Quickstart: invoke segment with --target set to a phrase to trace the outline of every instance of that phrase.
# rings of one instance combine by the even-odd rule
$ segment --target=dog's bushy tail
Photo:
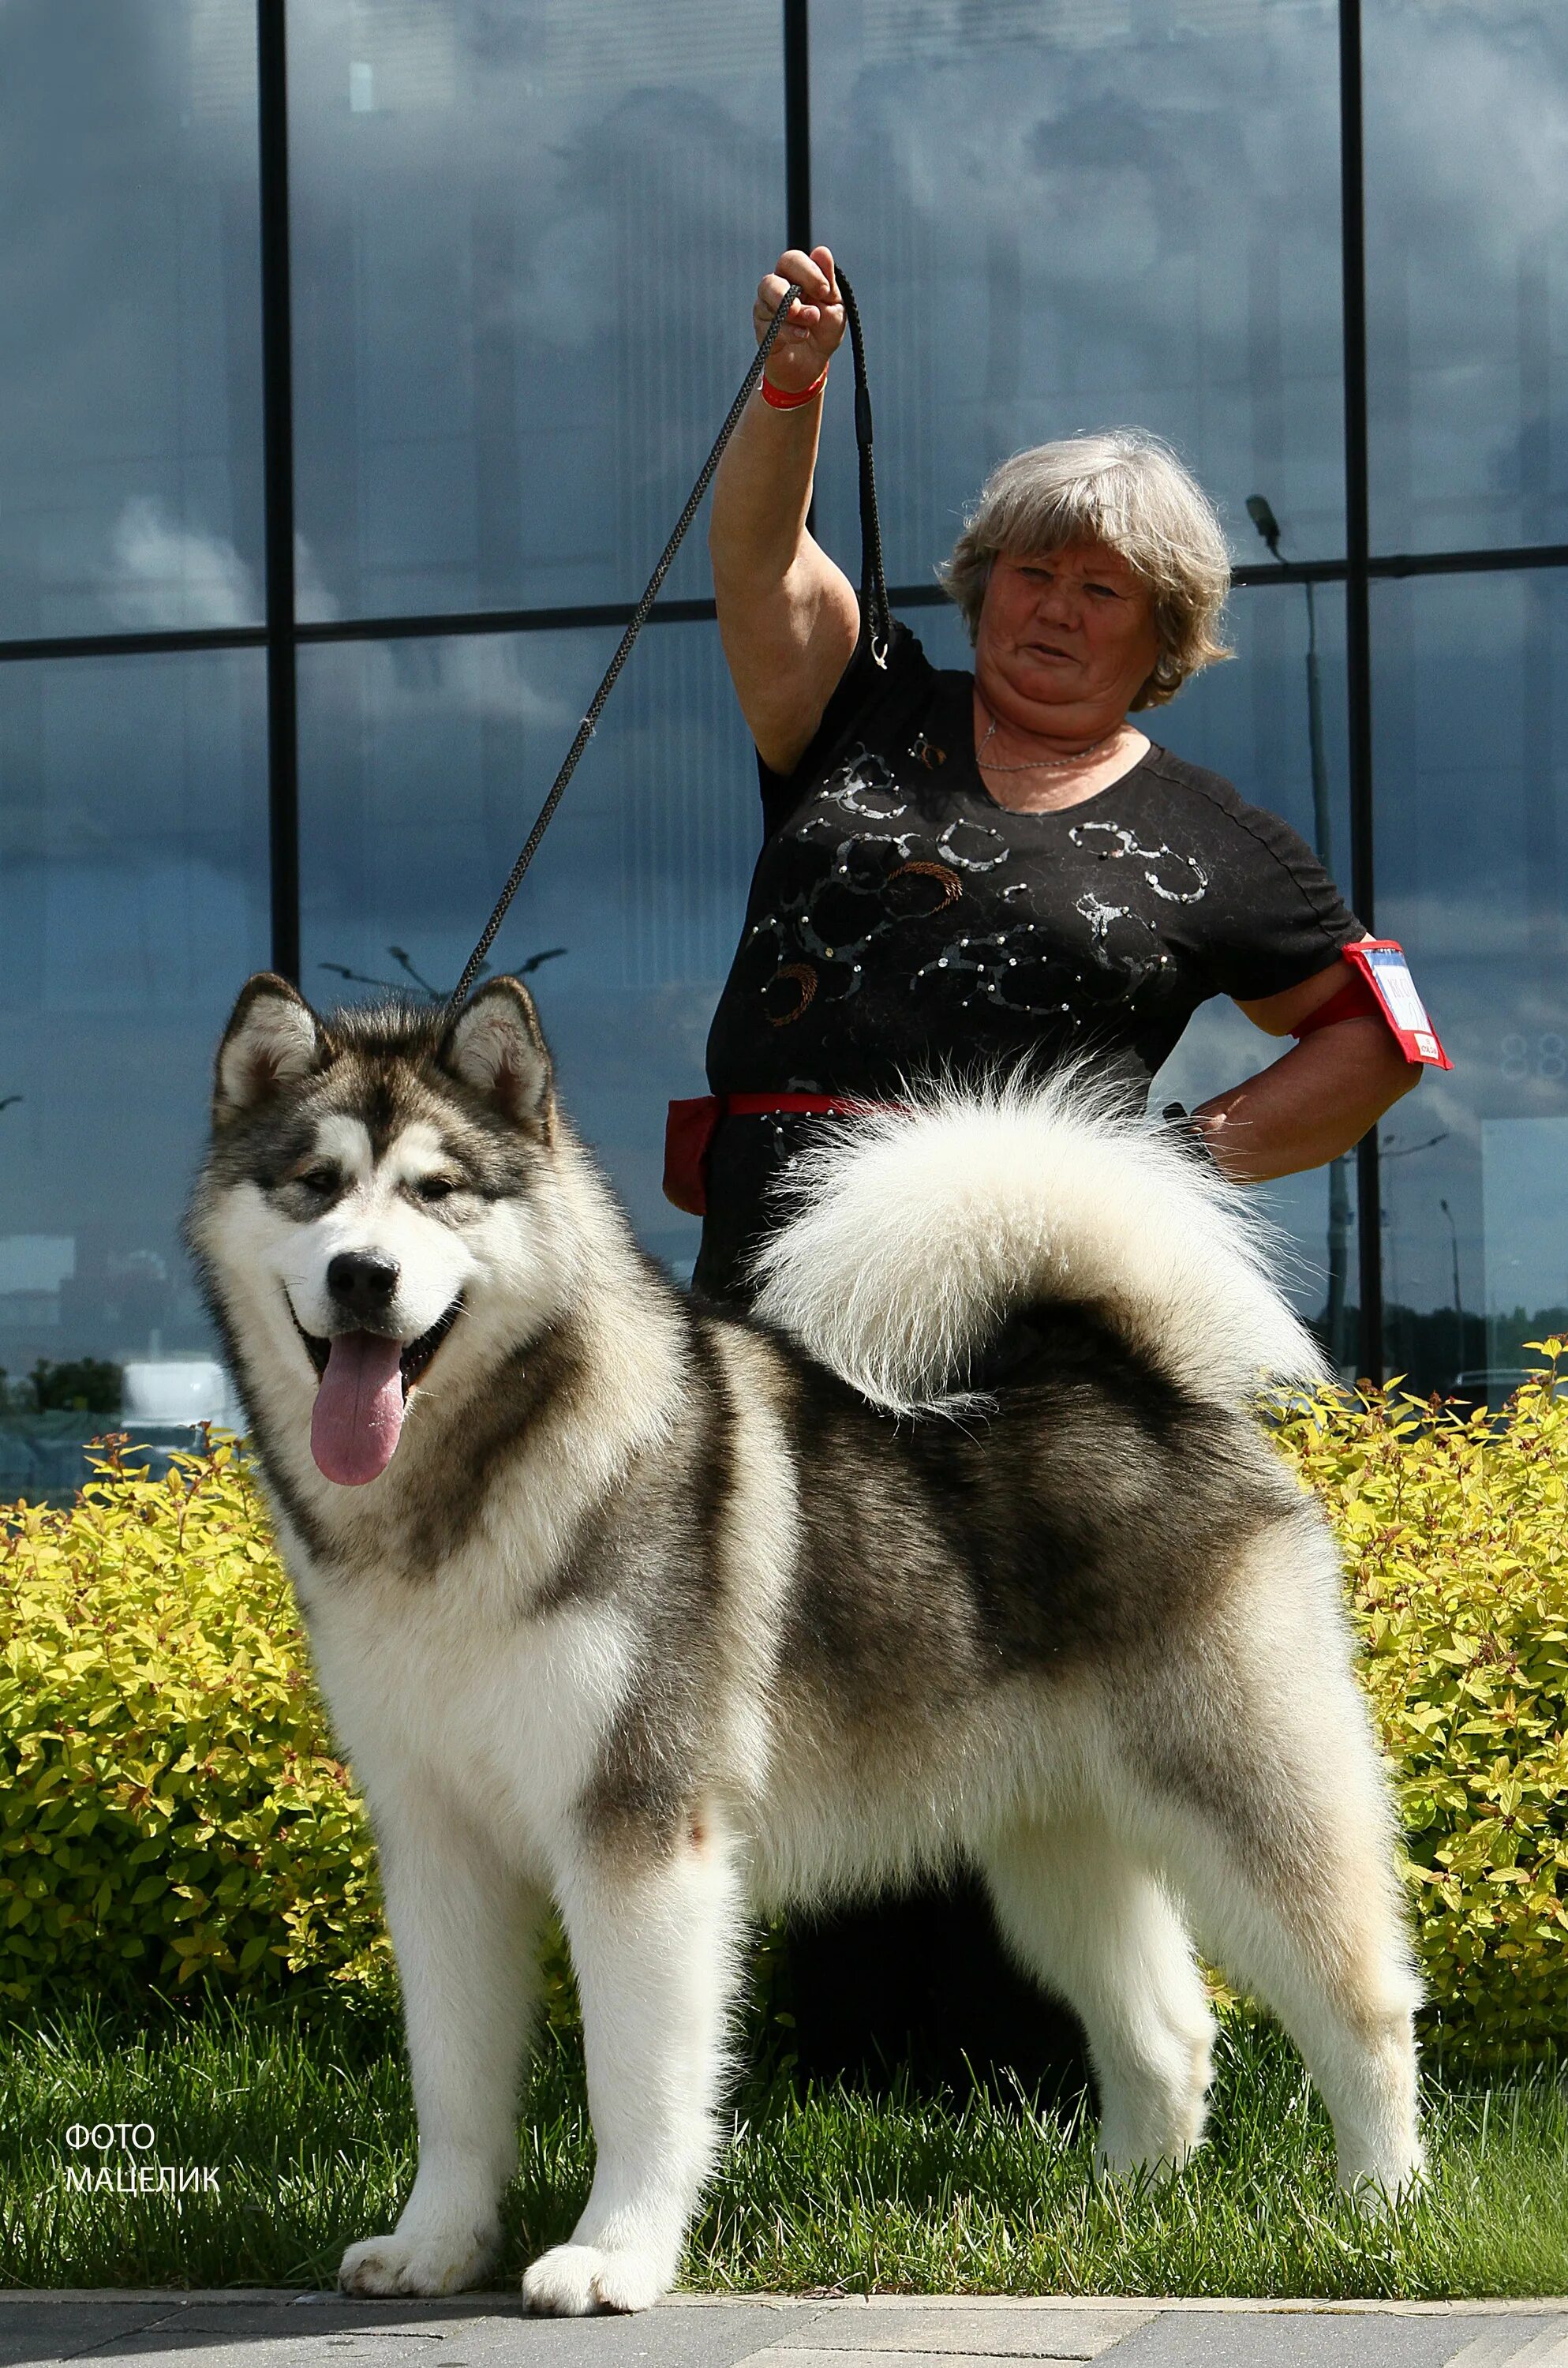
[[[923,1091],[907,1111],[876,1110],[830,1132],[801,1158],[785,1189],[791,1213],[755,1260],[758,1312],[890,1412],[960,1411],[970,1360],[1013,1309],[1047,1301],[1091,1305],[1190,1396],[1233,1406],[1246,1402],[1263,1380],[1315,1381],[1326,1371],[1319,1350],[1285,1301],[1273,1276],[1281,1247],[1244,1196],[1164,1128],[1129,1111],[1079,1072],[1046,1082],[1001,1084],[979,1095],[942,1086]]]

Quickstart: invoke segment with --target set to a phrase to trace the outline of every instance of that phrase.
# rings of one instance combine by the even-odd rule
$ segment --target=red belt
[[[672,1100],[668,1107],[663,1189],[665,1198],[679,1209],[699,1217],[707,1212],[707,1163],[713,1136],[721,1121],[726,1117],[754,1115],[837,1114],[851,1116],[895,1106],[858,1098],[797,1092],[733,1094]]]

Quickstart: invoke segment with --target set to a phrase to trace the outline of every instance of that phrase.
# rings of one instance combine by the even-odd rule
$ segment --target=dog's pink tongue
[[[358,1331],[334,1338],[313,1406],[311,1438],[312,1456],[324,1476],[339,1485],[358,1486],[373,1480],[386,1468],[398,1443],[404,1410],[400,1369],[401,1342]]]

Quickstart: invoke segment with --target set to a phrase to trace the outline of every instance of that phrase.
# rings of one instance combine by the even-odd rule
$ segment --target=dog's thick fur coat
[[[537,1927],[552,1900],[565,1920],[582,2000],[597,2169],[577,2231],[527,2271],[524,2291],[540,2310],[636,2309],[666,2289],[716,2141],[728,2020],[747,1913],[870,1889],[964,1861],[979,1868],[1017,1961],[1084,2018],[1097,2080],[1106,2169],[1181,2163],[1201,2135],[1213,2024],[1189,1937],[1277,2009],[1333,2112],[1342,2180],[1394,2193],[1419,2174],[1413,2006],[1386,1786],[1353,1672],[1332,1537],[1248,1411],[1259,1373],[1313,1375],[1318,1357],[1275,1289],[1240,1198],[1168,1136],[1065,1085],[958,1096],[848,1124],[799,1173],[797,1210],[766,1253],[758,1321],[690,1303],[642,1255],[610,1191],[560,1114],[534,1008],[517,982],[493,981],[454,1021],[394,1007],[318,1019],[281,980],[248,985],[220,1050],[212,1144],[192,1202],[189,1239],[229,1352],[331,1713],[371,1811],[403,1989],[421,2140],[417,2179],[395,2229],[349,2248],[341,2281],[358,2294],[445,2293],[484,2273],[515,2154]],[[340,1379],[377,1371],[381,1435]],[[378,1475],[353,1486],[323,1476],[333,1452]],[[321,1371],[337,1429],[312,1429]]]

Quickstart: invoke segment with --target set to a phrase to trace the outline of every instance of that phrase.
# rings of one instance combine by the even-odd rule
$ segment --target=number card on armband
[[[1345,957],[1363,976],[1409,1061],[1450,1070],[1453,1065],[1439,1042],[1409,971],[1403,949],[1397,941],[1371,939],[1342,949]]]

